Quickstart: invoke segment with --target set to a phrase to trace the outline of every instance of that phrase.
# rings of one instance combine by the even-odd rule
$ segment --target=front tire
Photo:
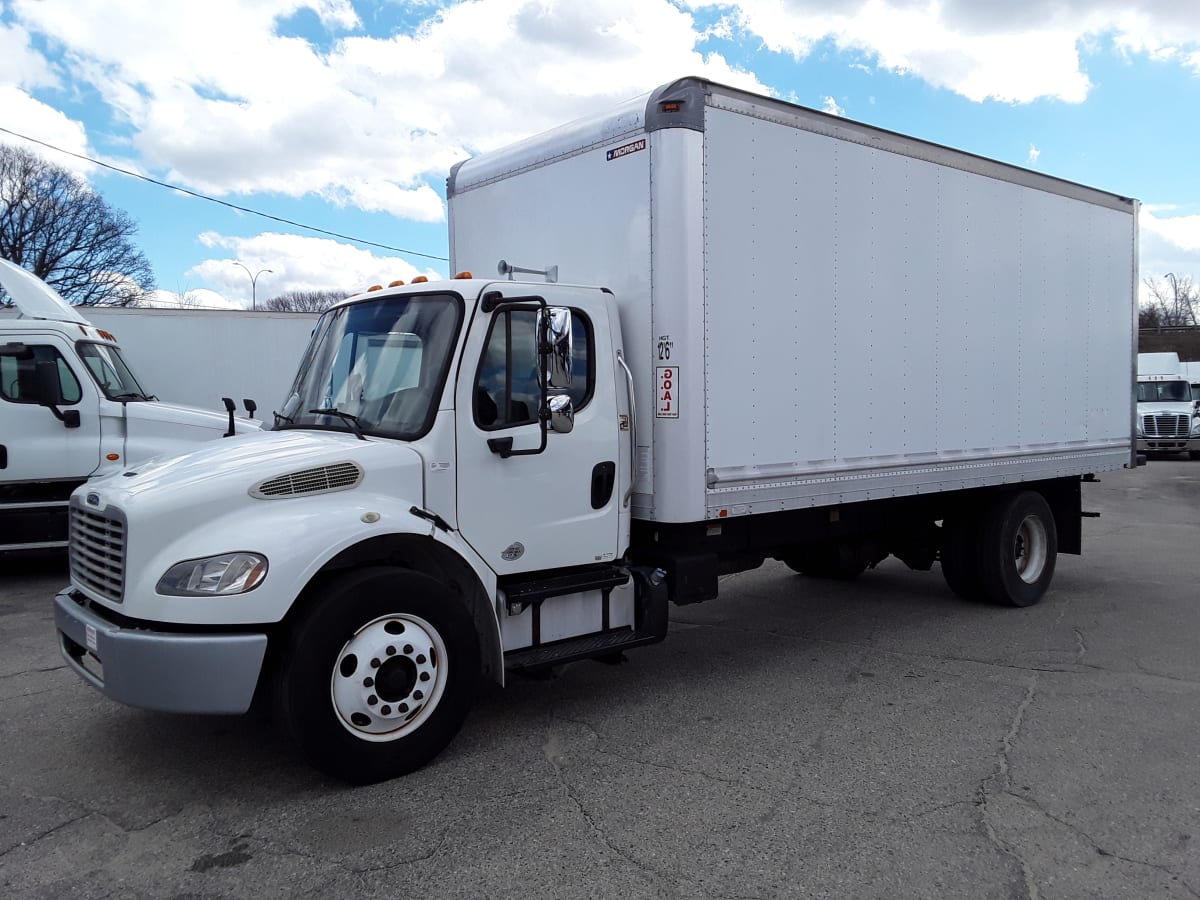
[[[983,589],[988,599],[998,604],[1026,607],[1037,603],[1047,590],[1055,569],[1057,553],[1057,532],[1052,510],[1040,493],[1024,491],[999,498],[984,514],[979,537],[978,572]]]
[[[322,772],[354,784],[368,784],[403,775],[425,765],[450,743],[469,711],[480,672],[478,640],[471,618],[459,600],[436,580],[415,572],[383,567],[337,573],[314,588],[307,607],[289,630],[277,685],[278,708],[285,727],[310,762]]]

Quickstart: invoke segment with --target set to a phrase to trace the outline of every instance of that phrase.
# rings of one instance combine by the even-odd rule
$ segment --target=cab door
[[[0,414],[3,426],[0,430],[0,481],[83,481],[99,467],[101,442],[97,395],[93,384],[70,364],[66,355],[74,356],[56,336],[15,333],[0,335],[0,344],[22,344],[25,351],[0,353]],[[79,416],[79,427],[69,427],[34,397],[37,364],[40,360],[57,363],[63,402],[58,408],[60,412],[76,411]]]
[[[543,286],[501,284],[485,289],[503,294],[504,301],[486,314],[477,308],[464,351],[456,398],[458,473],[458,523],[461,534],[500,576],[614,561],[618,554],[619,518],[624,500],[618,484],[620,437],[609,305],[599,290],[547,288],[539,296],[551,305],[572,309],[572,385],[565,390],[575,407],[574,428],[566,434],[547,430],[544,449],[538,415],[541,398],[535,331],[540,302],[530,294]],[[501,454],[507,448],[514,452],[506,458]]]

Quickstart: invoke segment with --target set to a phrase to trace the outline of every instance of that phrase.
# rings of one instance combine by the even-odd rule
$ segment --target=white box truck
[[[151,456],[180,453],[203,441],[261,428],[261,421],[158,401],[150,392],[154,384],[135,377],[112,333],[96,326],[37,277],[7,260],[0,259],[0,281],[20,315],[0,317],[0,552],[61,547],[67,545],[68,501],[71,492],[89,478],[124,470],[128,464]]]
[[[352,297],[323,316],[276,428],[94,482],[74,494],[71,584],[55,600],[64,659],[99,691],[128,704],[168,711],[239,713],[260,693],[275,697],[282,722],[319,769],[356,783],[391,777],[426,763],[448,743],[466,715],[479,672],[502,683],[506,672],[610,655],[666,636],[669,606],[715,598],[719,576],[777,558],[812,576],[851,577],[892,553],[915,569],[940,568],[956,593],[1024,607],[1043,597],[1060,554],[1081,552],[1081,481],[1132,464],[1137,202],[704,81],[685,79],[604,114],[458,165],[448,180],[453,267],[474,270],[447,282],[389,286]]]
[[[1138,451],[1149,453],[1174,453],[1187,452],[1191,459],[1200,459],[1200,395],[1193,395],[1193,387],[1189,380],[1189,371],[1175,352],[1138,353],[1136,387],[1137,415],[1136,430]]]

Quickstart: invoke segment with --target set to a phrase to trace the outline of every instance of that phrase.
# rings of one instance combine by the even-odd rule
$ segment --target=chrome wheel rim
[[[373,742],[386,742],[400,739],[416,731],[434,712],[446,688],[448,661],[445,644],[437,630],[425,620],[408,614],[396,614],[378,618],[361,627],[346,643],[336,656],[331,675],[331,699],[339,721],[354,737]]]
[[[1022,581],[1028,584],[1035,584],[1040,578],[1045,568],[1048,555],[1048,542],[1046,528],[1040,517],[1028,516],[1022,522],[1017,532],[1014,543],[1014,559],[1017,572]]]

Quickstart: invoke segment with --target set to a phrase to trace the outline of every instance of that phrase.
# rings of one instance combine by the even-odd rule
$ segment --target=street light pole
[[[259,276],[265,273],[273,273],[273,270],[267,269],[260,270],[256,273],[252,272],[246,265],[236,259],[233,264],[243,268],[251,278],[252,284],[252,310],[256,310],[256,283]]]

